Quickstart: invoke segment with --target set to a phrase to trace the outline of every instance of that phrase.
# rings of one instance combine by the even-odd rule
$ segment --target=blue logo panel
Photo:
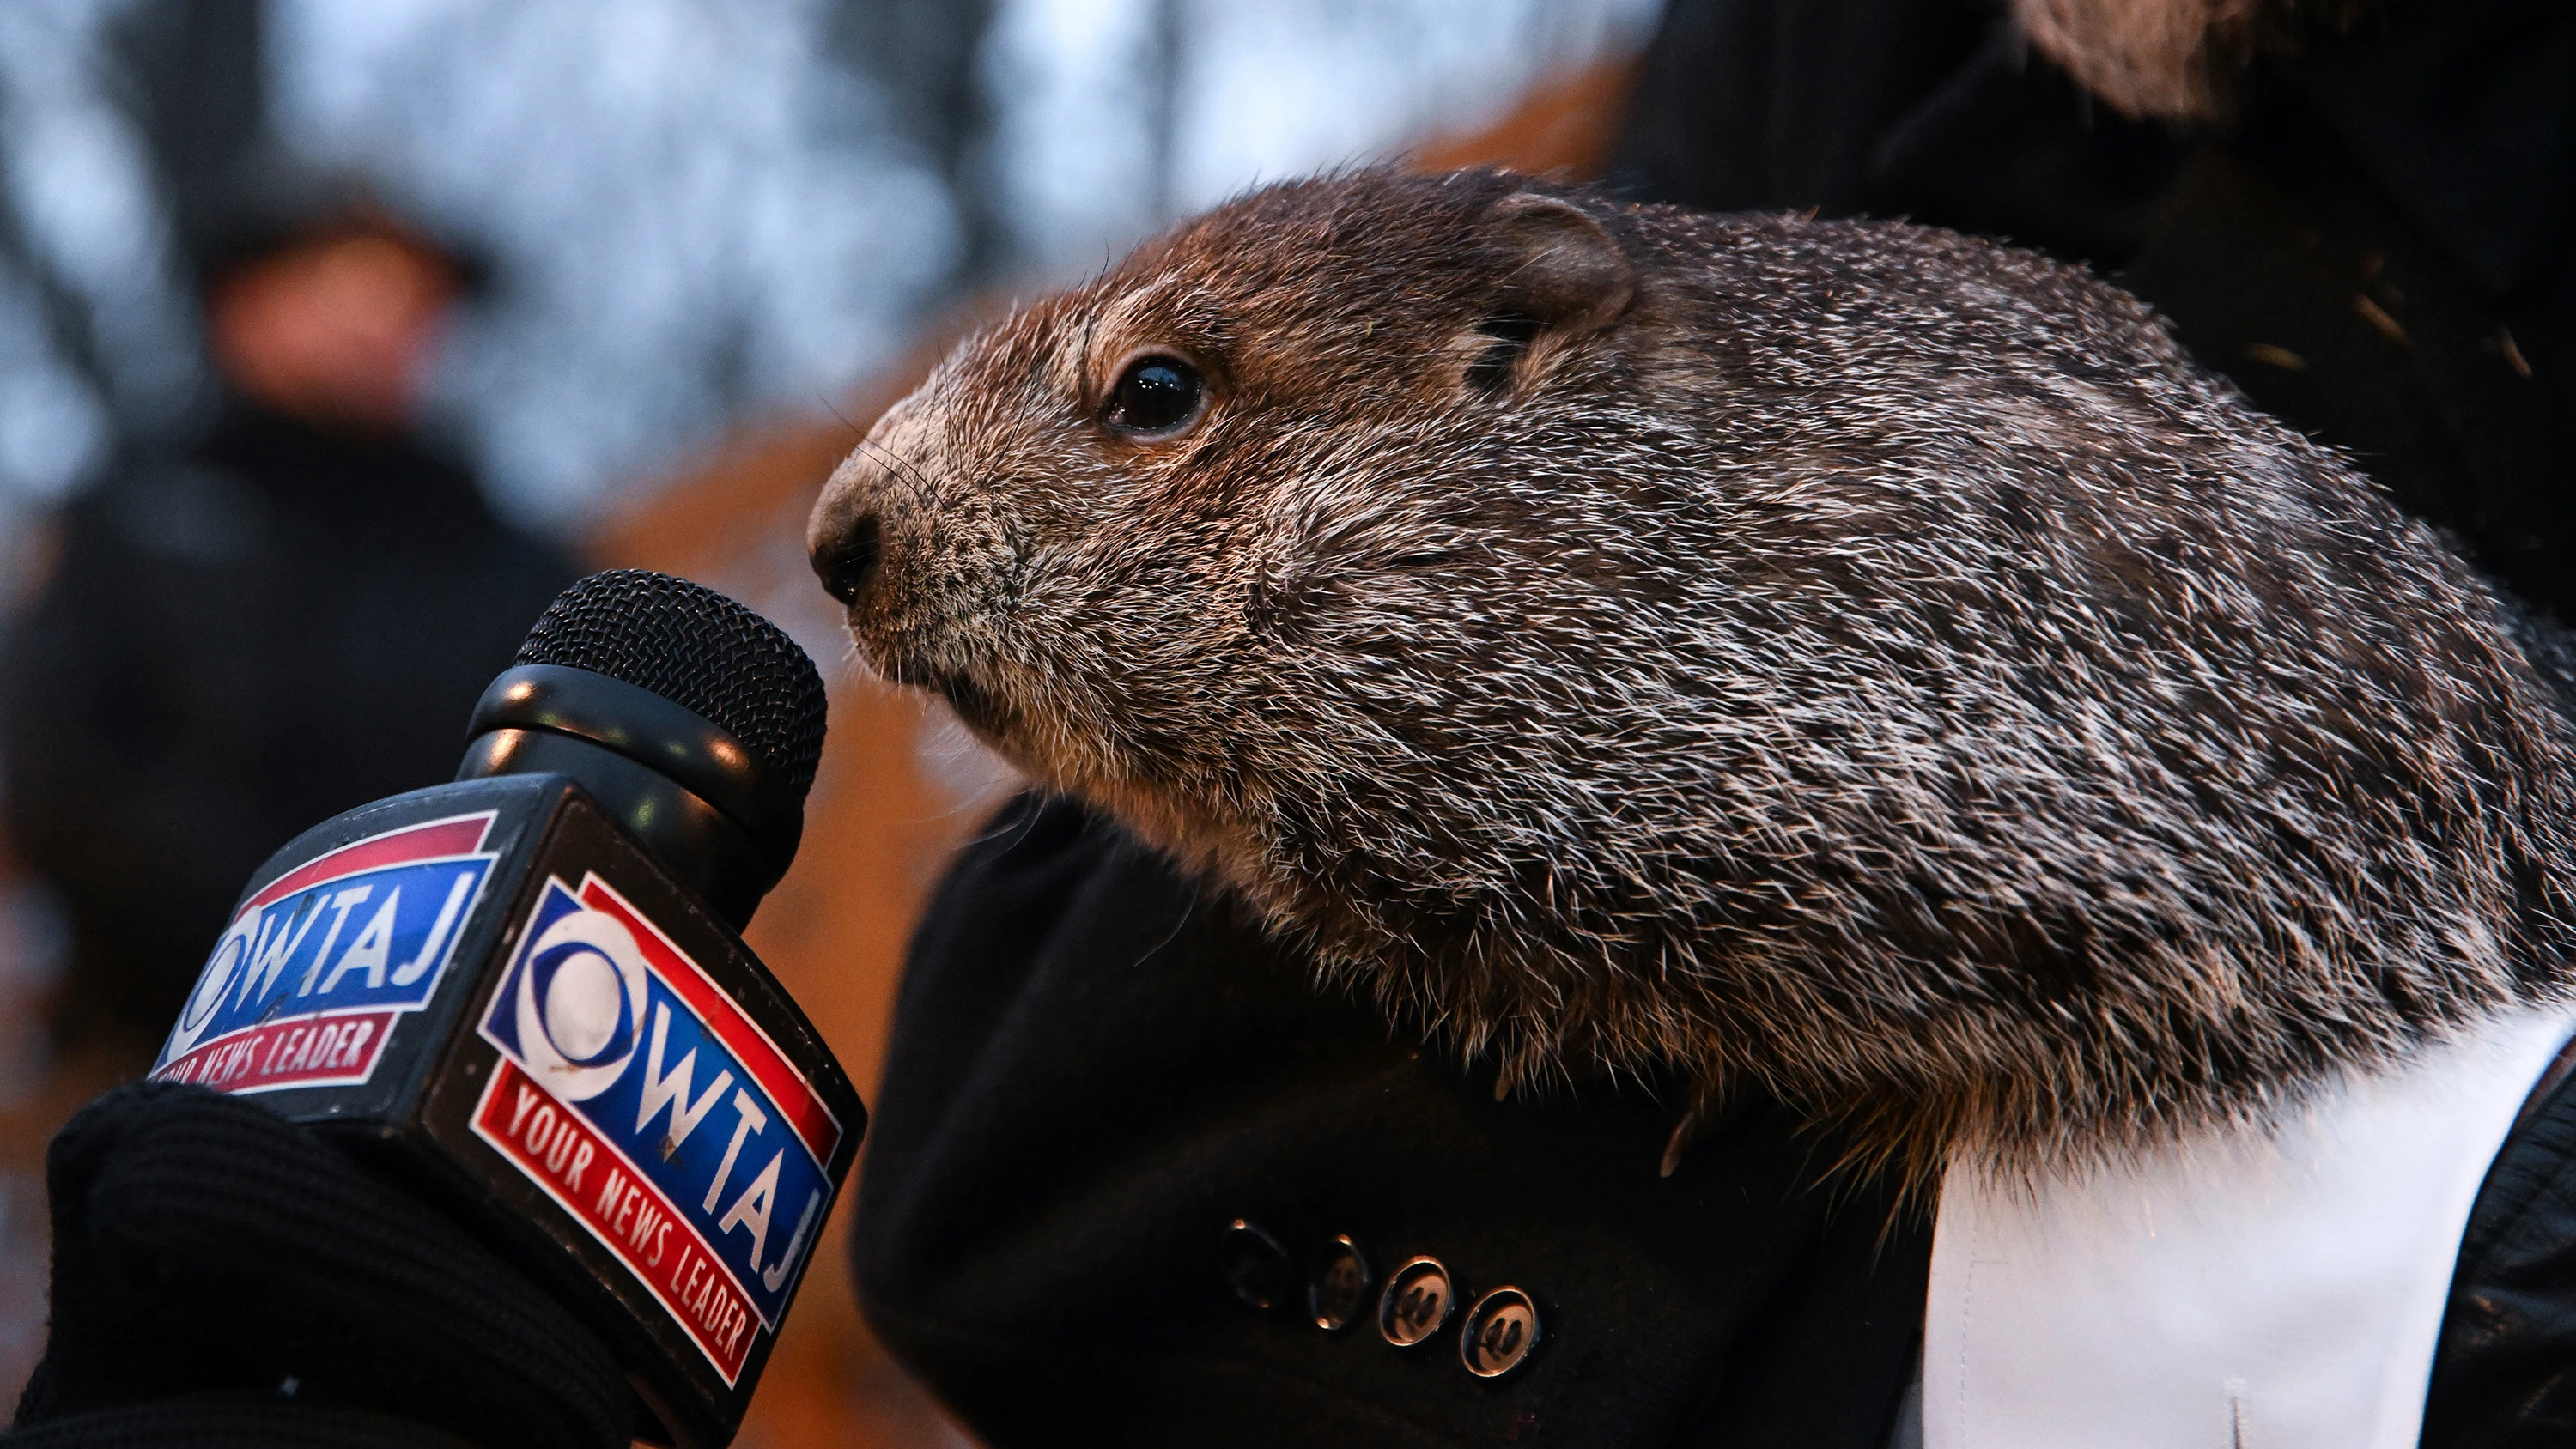
[[[834,1194],[824,1168],[840,1130],[809,1085],[701,969],[595,875],[577,890],[550,878],[524,927],[521,946],[478,1028],[519,1070],[497,1072],[476,1115],[476,1129],[563,1203],[649,1284],[729,1377],[739,1369],[754,1319],[774,1330]]]
[[[370,836],[290,870],[246,903],[214,948],[154,1067],[155,1078],[201,1082],[234,1092],[365,1081],[372,1071],[398,1015],[424,1007],[436,990],[497,857],[479,850],[495,814],[486,812]]]

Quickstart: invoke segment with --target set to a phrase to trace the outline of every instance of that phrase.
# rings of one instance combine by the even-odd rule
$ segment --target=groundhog
[[[937,694],[999,752],[1241,893],[1339,981],[1499,1066],[1503,1086],[1593,1071],[1680,1070],[1706,1101],[1758,1087],[1920,1182],[1955,1160],[2030,1171],[2146,1146],[2198,1125],[2262,1120],[2336,1074],[2371,1069],[2508,1006],[2565,997],[2571,932],[2571,731],[2492,590],[2341,458],[2261,414],[2188,358],[2146,306],[2079,269],[2003,245],[1898,222],[1697,215],[1486,170],[1430,177],[1375,170],[1273,186],[1219,208],[968,341],[879,423],[830,480],[810,527],[813,559],[875,671]]]

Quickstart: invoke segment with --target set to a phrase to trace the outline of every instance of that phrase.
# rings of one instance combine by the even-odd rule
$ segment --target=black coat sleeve
[[[1596,1082],[1534,1100],[1494,1101],[1490,1069],[1465,1071],[1367,1009],[1316,991],[1309,970],[1214,889],[1197,886],[1074,805],[1022,799],[996,819],[942,887],[914,946],[862,1173],[853,1254],[864,1308],[885,1341],[992,1445],[1331,1444],[1789,1445],[1877,1449],[1912,1359],[1928,1261],[1929,1227],[1873,1190],[1817,1181],[1832,1146],[1798,1137],[1768,1105],[1747,1102],[1706,1133],[1671,1179],[1657,1171],[1676,1113],[1643,1089]],[[1499,1285],[1523,1288],[1541,1308],[1541,1344],[1513,1374],[1486,1382],[1463,1367],[1455,1318],[1433,1340],[1401,1350],[1380,1335],[1373,1311],[1339,1333],[1316,1326],[1297,1287],[1268,1312],[1236,1296],[1221,1244],[1237,1219],[1259,1226],[1286,1249],[1301,1285],[1320,1246],[1340,1234],[1359,1245],[1378,1279],[1417,1254],[1442,1261],[1463,1305]]]
[[[2576,1080],[2565,1081],[2515,1129],[2486,1177],[2464,1234],[2427,1397],[2422,1449],[2531,1449],[2576,1443]]]

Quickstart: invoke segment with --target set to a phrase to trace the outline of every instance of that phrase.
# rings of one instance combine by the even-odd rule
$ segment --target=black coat
[[[1833,1147],[1752,1100],[1701,1136],[1670,1179],[1657,1171],[1676,1112],[1644,1087],[1597,1083],[1546,1100],[1495,1102],[1489,1073],[1461,1073],[1362,1006],[1327,998],[1226,899],[1193,886],[1115,828],[1069,804],[1024,797],[994,820],[943,885],[912,951],[862,1170],[853,1261],[875,1329],[992,1446],[1500,1444],[1878,1449],[1912,1372],[1930,1261],[1929,1221],[1867,1185],[1828,1179]],[[2422,1438],[2428,1449],[2540,1449],[2576,1436],[2576,1087],[2564,1086],[2516,1130],[2487,1177],[2463,1243]],[[1337,1234],[1358,1246],[1378,1283],[1417,1254],[1439,1259],[1456,1283],[1459,1310],[1431,1340],[1400,1350],[1378,1331],[1375,1293],[1351,1327],[1318,1328],[1306,1297]],[[1536,1300],[1542,1341],[1511,1374],[1486,1382],[1461,1362],[1461,1319],[1477,1295],[1507,1285]],[[1259,1228],[1288,1255],[1274,1274],[1238,1221]]]
[[[916,940],[862,1172],[854,1255],[867,1314],[885,1340],[993,1445],[1645,1444],[1876,1449],[1912,1362],[1929,1262],[1929,1224],[1873,1188],[1818,1184],[1831,1145],[1803,1140],[1778,1110],[1749,1102],[1705,1134],[1670,1179],[1658,1169],[1678,1112],[1647,1089],[1597,1083],[1544,1100],[1496,1103],[1490,1073],[1462,1074],[1361,1005],[1318,997],[1303,963],[1282,956],[1227,898],[1195,888],[1111,826],[1070,805],[1030,799],[1003,812],[948,878]],[[1383,1339],[1373,1309],[1339,1333],[1317,1328],[1304,1297],[1318,1254],[1338,1234],[1358,1245],[1378,1282],[1416,1254],[1439,1258],[1458,1285],[1450,1330],[1407,1350]],[[1488,1384],[1461,1364],[1458,1321],[1477,1294],[1517,1286],[1537,1301],[1542,1341],[1515,1373]],[[1258,1241],[1229,1230],[1240,1218],[1288,1253],[1283,1290],[1261,1281]]]
[[[1821,1180],[1834,1152],[1764,1103],[1745,1101],[1664,1180],[1655,1171],[1675,1110],[1644,1083],[1496,1104],[1489,1073],[1461,1072],[1360,1006],[1326,998],[1226,900],[1193,886],[1070,805],[1007,810],[940,891],[914,948],[861,1180],[855,1259],[864,1306],[886,1341],[992,1444],[1880,1445],[1911,1373],[1928,1269],[1929,1225],[1869,1186]],[[2565,240],[2576,183],[2576,13],[2550,0],[2393,0],[2365,28],[2259,70],[2229,125],[2196,134],[2118,120],[2019,45],[1990,0],[1676,0],[1651,50],[1617,176],[1635,195],[1712,209],[1785,208],[1895,215],[1998,235],[2093,263],[2168,312],[2188,346],[2268,408],[2339,446],[2530,601],[2565,617],[2575,602],[2576,275]],[[2428,1404],[2426,1446],[2543,1446],[2576,1437],[2576,1090],[2561,1089],[2519,1127],[2491,1170],[2464,1239]],[[1434,1342],[1397,1350],[1369,1322],[1327,1333],[1299,1301],[1335,1234],[1353,1239],[1379,1279],[1415,1254],[1442,1260],[1463,1303],[1498,1285],[1525,1289],[1538,1304],[1543,1341],[1511,1375],[1488,1382],[1465,1371],[1455,1319]],[[1245,1221],[1292,1260],[1279,1289]]]
[[[530,621],[576,572],[569,558],[497,521],[465,471],[408,441],[340,438],[273,414],[237,406],[186,453],[133,459],[65,512],[52,578],[0,637],[0,794],[12,843],[63,898],[72,922],[73,962],[60,994],[60,1025],[156,1042],[172,1019],[251,871],[311,823],[372,799],[452,778],[474,700],[511,658]]]

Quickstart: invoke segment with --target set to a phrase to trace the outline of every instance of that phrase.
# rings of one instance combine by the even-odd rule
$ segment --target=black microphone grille
[[[576,667],[623,680],[683,706],[727,730],[803,795],[813,783],[825,732],[826,694],[820,675],[806,652],[776,625],[724,594],[686,580],[649,570],[621,569],[596,573],[572,583],[543,613],[520,648],[515,664]]]

